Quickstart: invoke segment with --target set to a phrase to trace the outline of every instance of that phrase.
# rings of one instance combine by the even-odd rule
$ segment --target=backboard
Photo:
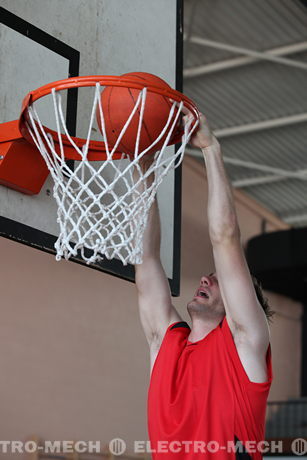
[[[51,2],[39,0],[29,0],[25,3],[18,0],[2,0],[0,11],[0,29],[1,45],[0,56],[1,74],[0,123],[18,119],[22,100],[28,92],[50,82],[80,75],[120,75],[128,72],[139,71],[156,74],[178,90],[182,90],[182,0],[156,0],[152,2],[141,0],[126,0],[90,2],[79,0],[55,0]],[[52,181],[49,176],[39,195],[28,196],[0,185],[0,232],[2,236],[50,253],[55,253],[54,246],[59,231],[56,220],[57,209],[52,194]],[[158,192],[158,198],[161,217],[162,236],[161,255],[163,265],[170,282],[172,295],[179,295],[180,263],[181,176],[180,167],[168,175]],[[65,101],[67,126],[71,135],[85,136],[85,125],[84,114],[89,102],[76,90],[69,92]],[[134,277],[133,266],[123,266],[119,260],[113,259],[93,264],[88,267],[133,281]],[[42,108],[48,124],[48,106]],[[84,263],[81,258],[75,257],[72,262]]]

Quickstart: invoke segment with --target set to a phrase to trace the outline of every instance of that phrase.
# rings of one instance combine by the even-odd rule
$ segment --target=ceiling
[[[184,83],[184,93],[196,102],[200,110],[204,112],[221,144],[228,174],[234,187],[241,189],[291,226],[298,227],[307,225],[307,2],[303,0],[185,0]],[[201,159],[201,152],[189,149],[189,153]]]

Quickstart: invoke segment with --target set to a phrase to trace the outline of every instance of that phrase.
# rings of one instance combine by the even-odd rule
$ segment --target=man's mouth
[[[208,299],[209,298],[209,294],[208,294],[207,290],[206,290],[202,288],[198,289],[196,293],[196,297],[200,297]]]

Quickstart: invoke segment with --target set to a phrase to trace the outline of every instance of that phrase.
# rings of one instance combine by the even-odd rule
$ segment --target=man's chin
[[[190,312],[199,312],[208,310],[208,305],[207,305],[203,302],[197,301],[197,299],[192,299],[187,305],[187,310]]]
[[[202,317],[207,319],[212,318],[220,317],[225,315],[225,311],[223,307],[218,305],[207,302],[201,301],[197,301],[197,299],[194,299],[188,303],[187,306],[187,310],[191,318],[194,317]]]
[[[202,305],[207,306],[209,302],[209,299],[204,297],[194,297],[189,303],[188,301],[188,305],[194,303],[200,305]]]

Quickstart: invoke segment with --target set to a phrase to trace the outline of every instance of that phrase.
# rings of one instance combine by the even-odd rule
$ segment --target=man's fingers
[[[184,105],[183,105],[181,109],[181,110],[184,115],[183,120],[185,124],[189,119],[193,119],[194,117],[194,116],[190,110]],[[206,117],[201,113],[200,114],[201,121],[202,121],[205,123],[207,123]],[[169,98],[169,101],[172,103],[176,102],[173,99]]]
[[[193,117],[192,113],[191,112],[188,108],[183,105],[181,111],[182,109],[182,111],[186,116],[190,116]]]
[[[185,120],[191,119],[194,118],[193,115],[190,110],[183,106],[182,111],[185,115],[183,118]],[[206,125],[208,128],[208,122],[204,114],[202,113],[200,113],[200,125]]]
[[[204,124],[208,125],[208,123],[207,119],[204,114],[200,112],[199,115],[200,113],[200,122]]]
[[[182,118],[182,125],[183,127],[187,127],[187,129],[189,129],[193,121],[193,117],[189,115],[187,115]]]

